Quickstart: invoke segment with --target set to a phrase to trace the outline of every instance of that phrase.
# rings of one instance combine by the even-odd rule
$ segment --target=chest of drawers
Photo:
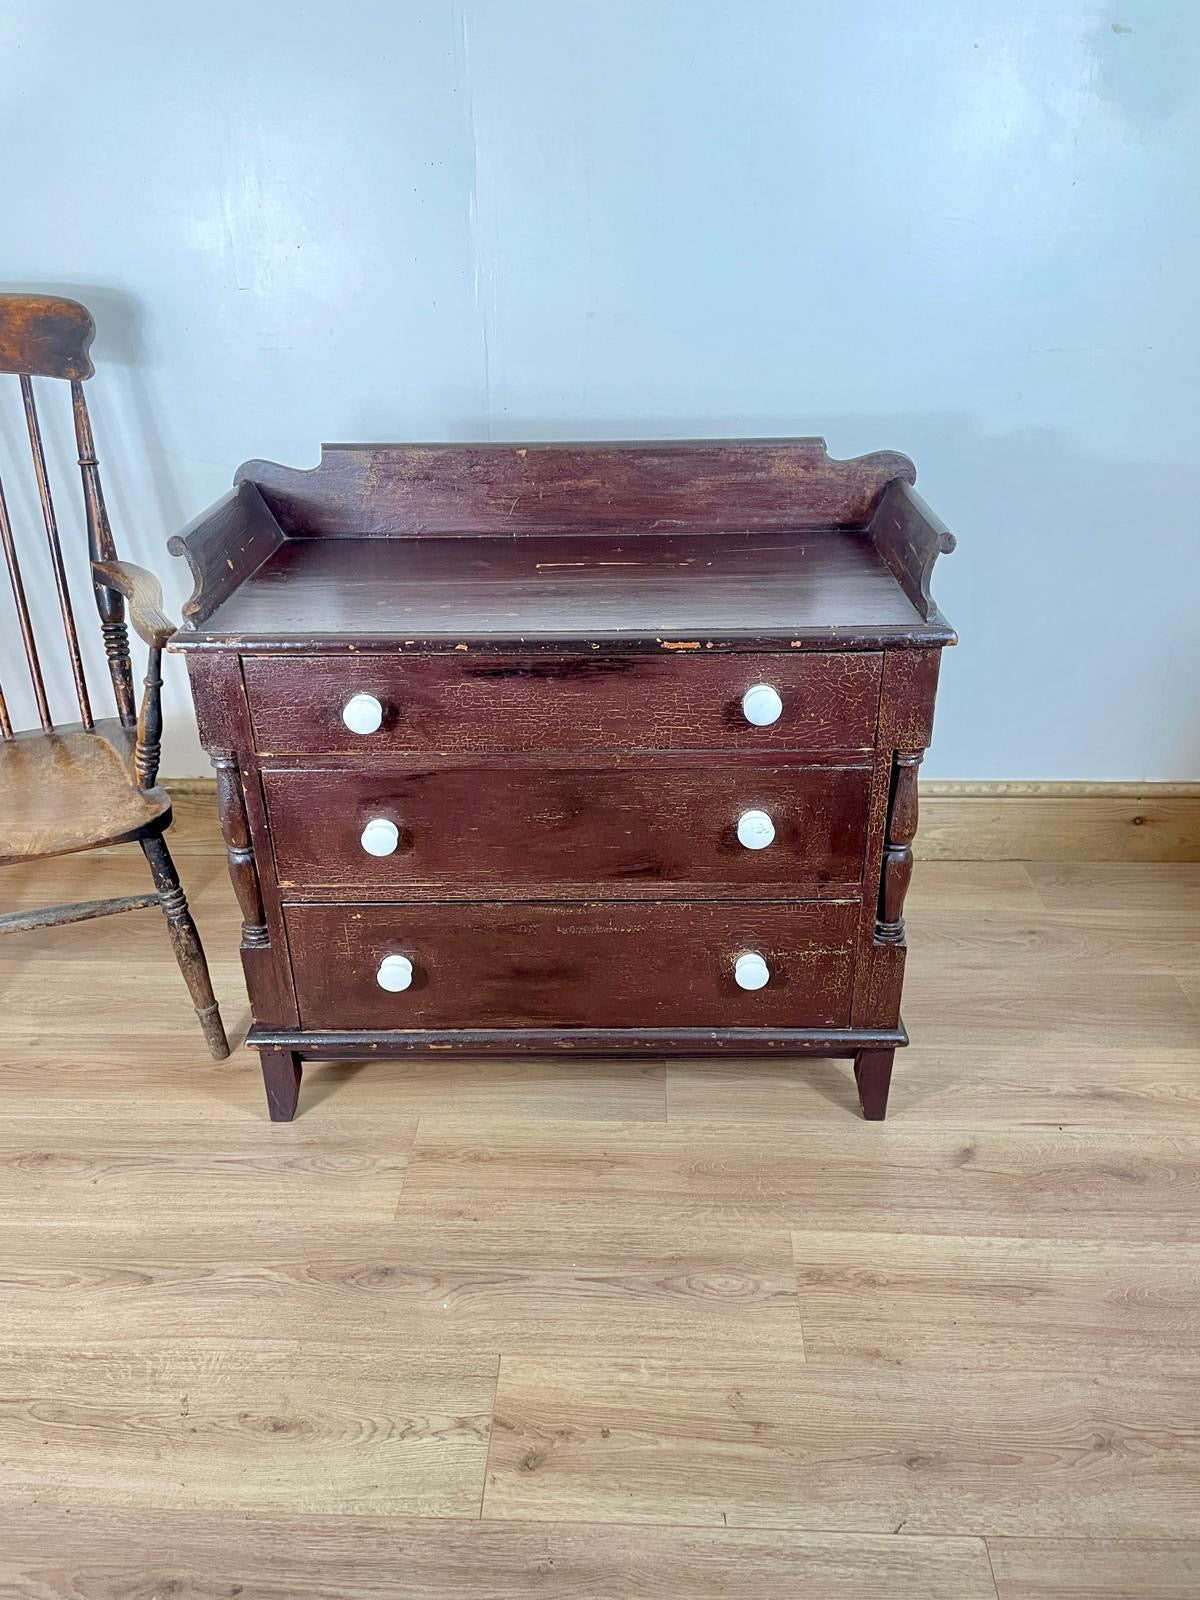
[[[241,951],[272,1118],[294,1115],[304,1058],[400,1058],[414,1051],[572,1055],[616,1053],[851,1056],[866,1117],[884,1116],[894,1050],[907,1042],[899,1012],[918,764],[930,740],[940,650],[955,638],[929,595],[930,570],[954,541],[914,492],[912,463],[892,452],[833,462],[819,439],[659,445],[327,446],[311,471],[249,462],[229,495],[172,541],[196,583],[173,647],[186,654],[202,739],[217,772],[221,821],[243,920]]]

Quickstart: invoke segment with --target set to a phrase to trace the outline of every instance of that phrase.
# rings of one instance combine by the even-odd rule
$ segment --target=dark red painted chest
[[[294,1115],[303,1057],[396,1057],[433,1048],[475,1054],[808,1054],[853,1057],[865,1115],[884,1116],[894,1048],[902,1044],[903,907],[916,822],[916,770],[930,737],[940,650],[955,637],[929,597],[930,569],[954,541],[912,490],[913,465],[892,452],[833,462],[820,439],[650,445],[328,446],[311,472],[250,462],[226,498],[171,543],[191,563],[196,587],[173,647],[186,653],[202,738],[217,769],[222,824],[243,919],[242,954],[273,1118]]]

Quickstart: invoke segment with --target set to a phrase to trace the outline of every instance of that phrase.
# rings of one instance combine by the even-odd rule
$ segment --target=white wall
[[[893,446],[916,458],[922,490],[961,538],[934,587],[964,641],[945,661],[937,738],[925,771],[941,777],[1200,778],[1200,629],[1196,628],[1197,562],[1200,7],[1187,0],[928,0],[916,7],[885,0],[478,0],[312,5],[256,0],[181,8],[147,0],[9,0],[0,11],[0,284],[76,294],[100,323],[92,404],[122,553],[158,568],[177,607],[187,587],[164,539],[228,485],[237,462],[253,455],[310,465],[322,439],[584,438],[825,432],[836,454]],[[170,683],[167,773],[205,772],[178,663]],[[14,695],[20,664],[9,611],[1,611],[4,683]],[[21,445],[15,396],[3,393],[0,452]]]

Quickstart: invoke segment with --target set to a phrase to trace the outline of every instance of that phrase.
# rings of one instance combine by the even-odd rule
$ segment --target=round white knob
[[[746,952],[737,957],[734,969],[735,980],[739,987],[745,990],[757,990],[766,986],[770,978],[770,970],[763,956],[756,952]]]
[[[377,981],[380,987],[391,992],[399,992],[409,989],[413,980],[413,964],[407,956],[392,954],[383,958],[377,973]]]
[[[360,735],[367,735],[375,732],[380,728],[383,718],[383,707],[379,699],[372,695],[363,692],[352,696],[345,705],[342,712],[342,720],[349,730]]]
[[[374,818],[367,823],[360,836],[361,847],[370,855],[378,857],[386,857],[395,852],[399,841],[399,829],[393,821],[385,818]]]
[[[757,684],[747,690],[742,699],[742,709],[747,721],[755,726],[769,726],[778,720],[783,710],[783,704],[780,696],[776,689],[766,684]]]
[[[750,850],[758,850],[768,847],[775,839],[775,827],[769,814],[761,810],[751,809],[742,813],[737,822],[737,837],[742,846]]]

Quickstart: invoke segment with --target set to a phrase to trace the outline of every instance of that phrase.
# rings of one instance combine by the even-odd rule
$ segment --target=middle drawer
[[[400,760],[370,769],[268,768],[262,774],[279,885],[284,890],[350,889],[388,897],[426,889],[471,898],[576,886],[621,897],[775,892],[790,898],[844,898],[857,893],[862,878],[871,772],[867,763],[824,765],[796,757],[602,756],[557,763],[553,758],[509,756],[501,764],[451,758]]]

